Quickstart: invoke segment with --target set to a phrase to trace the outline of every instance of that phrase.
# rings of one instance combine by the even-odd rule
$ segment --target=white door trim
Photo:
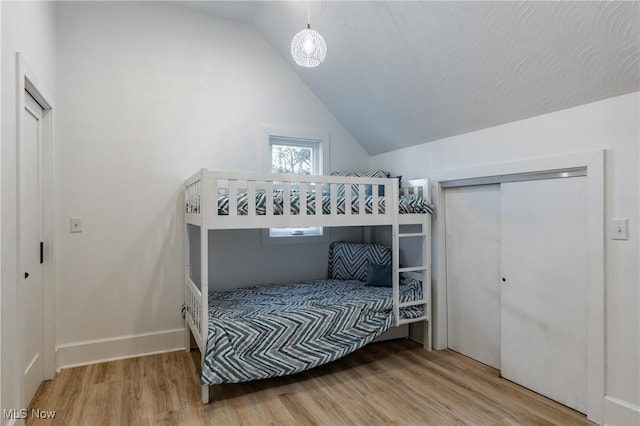
[[[22,142],[22,136],[21,119],[26,106],[25,90],[43,107],[43,152],[42,156],[43,178],[43,228],[44,250],[44,291],[43,316],[44,320],[43,329],[43,353],[44,379],[51,379],[55,374],[54,334],[55,330],[54,317],[54,278],[52,256],[53,236],[52,217],[52,181],[53,177],[52,168],[52,106],[39,88],[35,72],[26,62],[19,52],[16,52],[16,74],[17,78],[16,91],[16,153]],[[20,192],[20,184],[19,165],[16,164],[16,206],[19,206]],[[17,242],[16,271],[20,271],[19,233],[17,233]],[[16,291],[16,307],[22,306],[20,298],[20,292]],[[16,229],[19,230],[20,211],[17,211],[16,220]],[[21,345],[17,345],[17,359],[21,360]],[[22,379],[18,382],[20,399],[22,397]],[[21,312],[17,309],[17,324],[19,324]],[[17,285],[20,285],[20,274],[17,274]],[[25,407],[27,401],[21,401]],[[19,162],[19,157],[15,160]]]
[[[556,156],[485,165],[477,167],[436,172],[433,178],[435,183],[433,200],[438,208],[434,218],[433,237],[438,249],[434,253],[436,257],[434,262],[437,266],[434,289],[436,326],[434,344],[437,350],[447,348],[446,260],[444,222],[446,206],[444,192],[447,182],[466,179],[475,179],[500,176],[586,168],[587,190],[588,258],[587,323],[587,355],[588,359],[587,396],[587,418],[602,425],[604,418],[605,374],[605,282],[604,259],[604,149]]]

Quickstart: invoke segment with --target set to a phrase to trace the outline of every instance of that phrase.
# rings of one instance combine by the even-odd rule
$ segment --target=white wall
[[[639,271],[638,267],[639,203],[639,93],[634,93],[558,112],[391,152],[371,158],[371,169],[386,168],[407,178],[434,176],[444,170],[474,167],[484,164],[491,164],[591,150],[606,149],[605,170],[605,210],[606,240],[605,244],[606,328],[606,391],[608,398],[605,408],[605,422],[613,424],[624,415],[616,412],[639,410],[640,402],[640,316]],[[611,241],[610,224],[613,217],[629,219],[630,236],[628,241]],[[620,409],[620,402],[630,404],[630,409]]]
[[[182,321],[179,311],[183,298],[183,228],[181,191],[183,180],[200,168],[261,171],[260,125],[320,129],[331,134],[331,169],[367,169],[368,155],[281,58],[248,26],[158,2],[70,2],[57,4],[57,114],[55,138],[55,221],[57,252],[56,324],[57,362],[59,366],[182,347]],[[260,247],[258,230],[223,239],[228,262],[217,264],[217,273],[228,276],[250,270],[267,282],[282,265],[263,262],[275,250],[292,262],[318,265],[317,256],[306,256],[306,246]],[[83,218],[83,233],[69,234],[69,219],[73,216]]]
[[[0,272],[0,409],[4,408],[2,396],[3,395],[1,382],[3,382],[2,353],[1,347],[4,346],[2,338],[3,338],[2,323],[2,292],[3,284],[2,275]],[[2,241],[2,196],[2,163],[0,160],[0,242]],[[0,4],[0,76],[2,72],[2,63],[3,63],[1,51],[2,43],[2,33],[1,29],[2,19],[2,11],[3,9],[1,1]],[[0,137],[2,137],[2,102],[0,101]],[[0,271],[2,271],[2,244],[0,243]],[[3,92],[2,87],[3,85],[0,77],[0,99],[3,99],[2,94]],[[2,149],[0,145],[0,153]]]
[[[329,232],[330,239],[323,243],[306,243],[294,245],[273,244],[266,247],[261,245],[261,232],[257,230],[222,230],[209,232],[209,291],[218,291],[260,284],[295,282],[315,279],[328,278],[328,252],[330,241],[340,241],[363,242],[362,227],[340,227],[338,228],[324,228],[324,232]],[[200,237],[198,228],[190,227],[190,247],[192,279],[199,285],[200,279]],[[229,250],[230,247],[238,249]],[[242,255],[238,256],[239,251]]]
[[[428,176],[434,171],[602,148],[607,149],[606,217],[629,217],[631,233],[630,241],[606,241],[607,331],[607,394],[629,404],[640,406],[638,347],[638,215],[638,93],[377,156],[371,159],[277,54],[250,27],[160,3],[111,3],[89,2],[50,3],[1,1],[2,91],[1,229],[2,237],[1,314],[2,408],[16,408],[17,346],[15,300],[15,69],[14,52],[19,49],[38,74],[40,85],[54,105],[54,199],[57,365],[66,365],[177,347],[182,344],[182,322],[178,312],[182,299],[183,233],[181,195],[181,181],[200,167],[233,170],[260,170],[259,125],[326,129],[331,135],[332,170],[388,169],[407,178]],[[290,248],[259,247],[257,233],[246,232],[237,238],[224,236],[225,242],[235,244],[228,252],[244,250],[263,262],[276,250],[300,263],[308,258],[298,245]],[[83,217],[84,233],[69,234],[69,217]]]
[[[1,314],[2,337],[0,353],[1,365],[1,408],[20,408],[18,398],[19,362],[17,358],[18,339],[16,319],[16,283],[17,279],[16,262],[16,78],[16,66],[15,53],[19,51],[23,59],[35,73],[36,83],[45,96],[55,105],[55,27],[53,3],[45,2],[13,2],[1,1],[0,6],[2,11],[1,22],[1,50],[2,122],[1,135],[2,139],[1,154],[1,199],[2,267],[0,292],[2,305]],[[3,417],[2,423],[8,421]]]

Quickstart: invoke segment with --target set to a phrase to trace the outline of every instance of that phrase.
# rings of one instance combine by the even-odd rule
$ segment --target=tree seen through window
[[[318,159],[319,153],[319,142],[292,138],[284,138],[270,137],[271,172],[281,174],[294,174],[307,175],[320,174]],[[307,227],[303,228],[271,228],[269,231],[269,237],[281,237],[322,236],[323,232],[322,227]]]
[[[313,160],[312,156],[313,152],[312,148],[308,147],[281,145],[274,144],[272,147],[272,172],[277,173],[297,174],[310,175],[313,171]]]

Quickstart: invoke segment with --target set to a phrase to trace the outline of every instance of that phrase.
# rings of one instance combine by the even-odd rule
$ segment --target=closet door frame
[[[449,170],[438,172],[434,175],[433,198],[438,209],[434,219],[432,237],[437,249],[433,251],[435,258],[433,262],[436,267],[434,274],[434,301],[435,325],[434,348],[443,350],[448,346],[447,337],[447,306],[446,291],[447,287],[444,221],[446,205],[445,188],[453,185],[455,181],[466,181],[470,184],[507,181],[514,178],[519,180],[538,179],[540,174],[574,172],[578,170],[585,174],[587,181],[588,272],[587,293],[587,418],[602,425],[604,418],[605,376],[605,324],[604,217],[604,150],[598,150],[564,155],[485,165],[472,168]]]
[[[24,58],[19,51],[15,53],[16,68],[16,115],[18,119],[16,137],[16,153],[24,137],[21,133],[21,119],[26,103],[26,91],[43,108],[42,165],[41,171],[43,175],[42,184],[42,213],[43,217],[42,228],[43,243],[41,250],[44,277],[43,300],[43,346],[42,351],[44,380],[51,380],[55,375],[55,311],[55,289],[53,258],[53,177],[53,109],[47,98],[41,91],[36,72]],[[16,291],[16,324],[21,324],[23,314],[19,307],[23,306],[20,291]],[[23,401],[23,383],[21,374],[17,379],[19,400],[22,407],[26,407],[30,401]],[[20,184],[19,166],[16,162],[16,205],[20,205],[18,201]],[[16,284],[16,290],[21,283],[20,274],[20,257],[16,256],[16,270],[18,274]],[[16,358],[22,363],[21,342],[16,347]],[[16,234],[16,246],[19,254],[19,240]],[[16,230],[19,230],[19,216],[16,221]],[[19,209],[15,212],[20,215]]]

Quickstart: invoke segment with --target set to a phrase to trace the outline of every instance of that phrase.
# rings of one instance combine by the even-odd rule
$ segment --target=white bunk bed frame
[[[431,215],[427,213],[413,213],[399,214],[398,205],[400,194],[414,193],[430,203],[429,179],[408,180],[400,189],[396,178],[383,178],[229,172],[212,171],[202,169],[185,181],[185,226],[194,225],[200,228],[200,287],[191,279],[189,232],[185,228],[185,322],[185,343],[188,352],[191,348],[191,333],[199,349],[204,362],[208,328],[208,286],[210,272],[208,266],[209,230],[231,229],[366,226],[390,225],[392,229],[392,278],[393,309],[395,325],[424,321],[423,347],[430,351],[432,346],[431,303]],[[404,237],[422,238],[422,265],[399,268],[399,240]],[[423,286],[423,300],[400,303],[400,273],[420,274]],[[292,190],[299,191],[300,200],[305,200],[307,195],[313,196],[315,200],[322,200],[323,193],[330,194],[330,214],[324,214],[320,203],[316,203],[315,214],[307,214],[307,202],[300,202],[298,214],[290,214],[290,195]],[[338,191],[343,185],[345,201],[357,197],[358,213],[345,206],[344,213],[338,214]],[[423,305],[423,316],[416,318],[400,318],[400,307]],[[238,215],[236,195],[239,191],[247,193],[249,202],[247,214]],[[273,189],[283,189],[283,214],[274,214]],[[256,215],[255,194],[263,191],[266,198],[266,210],[264,215]],[[218,194],[230,195],[228,214],[222,215],[218,213]],[[370,212],[365,211],[365,188],[371,184],[372,208]],[[385,201],[384,213],[378,211],[378,187],[384,187]],[[421,225],[420,232],[402,233],[399,225]],[[209,385],[202,385],[202,402],[209,403]],[[352,185],[358,185],[358,194],[352,194]]]

